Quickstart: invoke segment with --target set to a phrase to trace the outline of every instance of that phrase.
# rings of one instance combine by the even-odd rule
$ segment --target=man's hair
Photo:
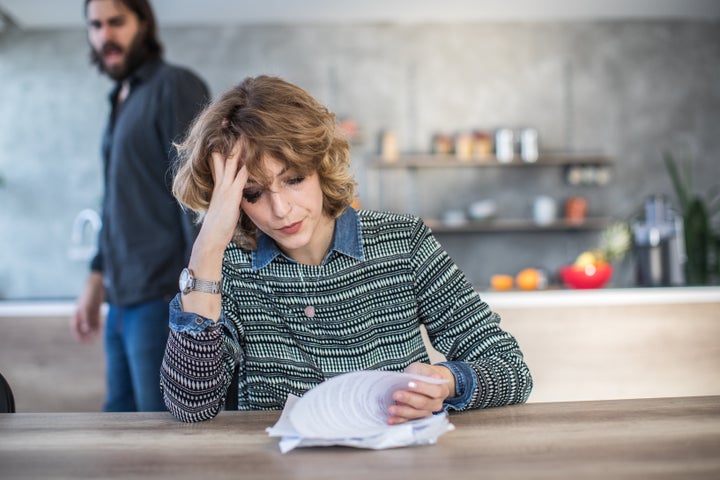
[[[159,39],[157,31],[157,24],[153,10],[148,0],[114,0],[122,3],[130,10],[136,14],[140,22],[144,24],[144,32],[142,44],[144,50],[149,58],[158,58],[162,56],[163,51],[163,47]],[[93,64],[101,65],[100,57],[91,46],[91,60]],[[87,9],[88,5],[92,0],[85,0],[84,7],[84,14],[87,19]]]

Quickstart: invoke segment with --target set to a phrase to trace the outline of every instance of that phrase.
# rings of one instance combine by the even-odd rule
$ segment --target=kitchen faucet
[[[69,258],[73,260],[89,260],[96,254],[97,250],[98,233],[99,233],[102,223],[100,216],[94,209],[83,209],[74,218],[71,239],[71,244],[68,253]]]

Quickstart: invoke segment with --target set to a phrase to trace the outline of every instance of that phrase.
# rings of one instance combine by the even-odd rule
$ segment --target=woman
[[[349,146],[336,129],[334,115],[301,88],[274,77],[248,78],[205,109],[178,148],[180,160],[172,189],[182,205],[198,213],[202,225],[181,283],[181,293],[171,302],[170,335],[163,364],[161,384],[168,409],[183,422],[213,418],[227,402],[236,409],[282,409],[288,393],[299,395],[328,378],[349,371],[374,369],[404,371],[448,380],[441,384],[411,381],[406,389],[394,392],[387,423],[396,425],[444,409],[460,410],[525,402],[533,382],[515,339],[499,327],[499,317],[485,304],[420,219],[412,216],[352,209],[355,183],[349,169]],[[432,344],[449,361],[430,366],[419,326],[424,325]]]

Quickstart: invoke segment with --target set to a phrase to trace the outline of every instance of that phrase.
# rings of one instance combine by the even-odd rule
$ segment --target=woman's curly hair
[[[354,199],[356,185],[350,169],[349,143],[336,128],[335,115],[303,89],[277,77],[259,76],[247,78],[206,107],[194,121],[183,141],[176,145],[178,160],[172,188],[174,196],[183,206],[196,212],[198,222],[202,222],[209,205],[214,185],[211,167],[211,154],[216,151],[227,158],[238,145],[241,150],[241,161],[246,167],[250,176],[262,185],[268,186],[271,180],[263,169],[263,159],[268,156],[282,162],[302,175],[318,174],[324,200],[323,210],[328,215],[336,219]],[[242,248],[251,249],[256,247],[257,228],[242,211],[232,240]]]

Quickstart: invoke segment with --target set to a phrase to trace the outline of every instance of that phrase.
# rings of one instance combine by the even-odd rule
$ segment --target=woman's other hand
[[[393,399],[396,403],[389,408],[389,415],[388,424],[393,425],[400,424],[406,421],[425,417],[442,410],[443,403],[446,398],[455,396],[455,380],[451,371],[445,367],[419,363],[414,363],[405,368],[405,373],[409,373],[434,378],[448,380],[444,383],[438,384],[416,381],[410,381],[406,389],[393,392]]]

